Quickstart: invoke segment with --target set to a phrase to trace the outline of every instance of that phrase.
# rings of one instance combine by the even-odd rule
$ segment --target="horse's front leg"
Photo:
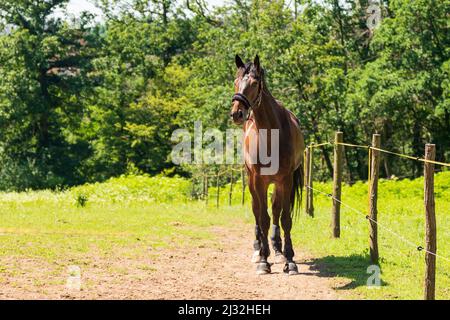
[[[268,234],[270,226],[270,218],[267,211],[267,192],[268,184],[258,177],[252,177],[251,182],[250,191],[252,195],[252,207],[256,222],[257,228],[259,228],[259,234],[256,229],[256,232],[260,247],[259,252],[259,262],[257,268],[257,274],[267,274],[271,272],[270,265],[267,260],[268,256],[270,255],[270,251],[268,239]]]
[[[271,272],[270,264],[268,262],[268,256],[270,255],[270,251],[268,239],[268,234],[270,226],[270,217],[267,211],[267,199],[260,213],[260,219],[259,221],[261,233],[261,249],[260,251],[261,259],[257,267],[257,274],[267,274]]]
[[[252,197],[252,209],[255,219],[255,239],[253,243],[253,247],[254,251],[251,260],[251,262],[255,263],[259,263],[261,260],[261,241],[262,237],[259,218],[261,209],[261,205],[259,197],[255,187],[255,182],[253,178],[249,174],[249,179],[248,183],[250,192]]]
[[[255,215],[255,222],[256,220],[255,229],[255,239],[253,245],[254,252],[253,253],[251,260],[252,263],[259,263],[261,260],[260,249],[261,251],[261,234],[259,224],[259,220]]]

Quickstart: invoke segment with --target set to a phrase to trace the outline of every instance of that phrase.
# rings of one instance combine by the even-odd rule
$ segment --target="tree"
[[[54,187],[58,185],[70,184],[84,182],[79,176],[80,163],[89,156],[89,148],[85,141],[80,140],[77,130],[83,119],[83,102],[91,59],[94,55],[96,42],[93,29],[88,26],[89,15],[84,15],[76,24],[61,20],[53,15],[56,9],[64,7],[67,2],[62,0],[42,1],[21,0],[17,1],[4,0],[0,4],[0,20],[12,30],[0,36],[0,128],[2,135],[0,159],[2,166],[0,170],[0,180],[3,188]]]
[[[375,33],[371,48],[377,55],[375,60],[369,62],[355,74],[356,78],[351,90],[350,113],[361,114],[361,123],[370,131],[377,130],[384,135],[384,140],[395,150],[420,155],[424,152],[423,147],[425,142],[435,142],[438,146],[438,159],[445,160],[444,150],[449,148],[450,125],[445,83],[448,76],[448,61],[449,57],[447,48],[450,40],[447,27],[447,16],[450,1],[411,1],[395,0],[390,2],[391,17],[385,18]],[[413,163],[414,175],[418,175],[422,172],[421,163]],[[387,123],[390,128],[386,130]]]
[[[93,62],[94,67],[93,76],[96,80],[95,93],[88,108],[91,121],[85,125],[86,139],[92,143],[93,155],[87,164],[90,179],[94,181],[106,179],[111,176],[126,173],[129,167],[136,167],[143,172],[156,173],[168,167],[167,158],[170,151],[170,131],[177,127],[176,115],[182,104],[188,105],[181,96],[183,86],[179,83],[178,78],[184,78],[185,71],[182,66],[185,62],[181,54],[189,49],[196,32],[183,13],[176,10],[172,1],[152,1],[148,7],[138,0],[130,7],[106,21],[105,30],[101,37],[102,47],[98,57]]]

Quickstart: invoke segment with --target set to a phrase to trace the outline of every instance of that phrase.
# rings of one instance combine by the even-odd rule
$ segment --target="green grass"
[[[366,284],[369,276],[367,269],[370,264],[369,253],[368,222],[365,217],[368,208],[367,183],[359,182],[352,186],[344,185],[341,200],[346,204],[358,210],[361,214],[355,212],[345,206],[341,206],[341,237],[335,240],[331,235],[331,199],[322,194],[315,192],[314,197],[315,217],[311,218],[305,215],[303,209],[293,228],[294,245],[297,251],[303,250],[316,257],[314,268],[320,270],[320,276],[348,278],[345,285],[339,286],[336,290],[347,293],[345,297],[371,299],[423,299],[424,253],[418,251],[416,247],[406,243],[392,233],[396,233],[418,246],[425,247],[425,219],[423,199],[423,177],[413,180],[380,180],[378,199],[379,244],[381,277],[382,286],[378,288],[368,288]],[[435,193],[437,228],[437,240],[438,254],[450,259],[450,171],[435,174]],[[440,299],[450,299],[450,262],[437,258],[436,297]],[[314,188],[328,193],[332,193],[332,183],[315,183]],[[227,204],[229,185],[222,190],[221,205]],[[241,188],[233,197],[234,203],[239,203]],[[216,188],[211,188],[210,195],[216,195]],[[215,205],[215,198],[211,198],[211,205]]]
[[[369,274],[365,273],[370,263],[368,247],[368,222],[363,215],[342,206],[341,217],[341,238],[336,240],[331,237],[331,200],[322,195],[315,194],[315,217],[311,219],[303,215],[295,228],[294,236],[297,248],[311,252],[317,258],[315,262],[324,275],[336,276],[350,279],[352,281],[337,289],[350,293],[354,297],[376,299],[421,299],[423,295],[424,253],[417,250],[415,246],[406,243],[385,228],[400,235],[418,246],[424,246],[425,228],[425,220],[423,200],[423,179],[392,181],[380,180],[379,187],[378,205],[379,209],[378,221],[382,226],[378,227],[381,276],[383,285],[378,289],[368,289],[366,284]],[[435,176],[438,247],[438,254],[450,259],[450,222],[448,218],[450,211],[450,171]],[[367,194],[367,184],[357,182],[356,186],[343,186],[342,201],[366,214],[368,205]],[[436,293],[437,298],[450,299],[450,262],[437,258]],[[331,193],[331,184],[315,184],[314,188]]]
[[[0,204],[1,215],[0,234],[0,256],[42,257],[49,260],[60,259],[73,254],[80,257],[95,249],[100,254],[109,254],[115,250],[122,248],[129,248],[135,246],[137,250],[147,247],[158,248],[182,243],[188,245],[199,240],[206,240],[212,238],[213,234],[207,230],[209,226],[220,225],[227,225],[233,223],[233,211],[227,218],[224,214],[216,216],[214,210],[207,210],[201,203],[171,205],[165,204],[152,205],[138,204],[125,206],[117,205],[101,205],[93,204],[83,208],[70,207],[65,209],[57,205],[43,205],[13,210],[4,210],[5,206]]]
[[[101,184],[90,184],[59,192],[43,191],[33,191],[21,193],[0,193],[0,260],[29,258],[46,260],[51,263],[58,261],[86,264],[91,263],[90,257],[117,254],[133,256],[155,253],[149,249],[182,244],[188,246],[216,240],[211,227],[246,223],[250,232],[253,219],[249,204],[250,196],[246,193],[246,206],[240,207],[241,188],[239,183],[235,185],[232,199],[234,206],[228,206],[229,186],[220,189],[220,209],[215,208],[216,188],[210,188],[209,205],[189,198],[190,184],[185,179],[140,176],[115,178]],[[346,297],[378,299],[421,299],[423,294],[424,253],[403,242],[383,228],[379,228],[380,261],[382,285],[379,289],[367,289],[367,268],[370,264],[368,256],[368,223],[364,216],[342,207],[341,216],[341,239],[331,238],[331,199],[315,193],[315,218],[309,218],[302,213],[294,225],[293,232],[294,245],[297,252],[304,251],[315,257],[313,268],[319,269],[319,276],[341,278],[344,284],[336,289]],[[416,244],[424,246],[423,179],[395,181],[379,181],[379,222],[385,226]],[[450,219],[450,172],[444,172],[436,175],[435,182],[438,235],[438,254],[450,258]],[[343,186],[342,201],[365,213],[367,209],[367,184],[358,183],[353,186]],[[437,286],[436,295],[438,299],[450,299],[450,262],[437,258]],[[15,268],[0,268],[0,286],[4,274],[21,272],[19,263]],[[331,191],[331,183],[315,183],[314,187],[327,192]]]
[[[17,193],[0,193],[0,260],[8,258],[20,258],[43,259],[50,263],[69,260],[73,263],[89,263],[90,257],[120,254],[135,255],[149,254],[149,249],[179,245],[197,245],[203,241],[214,240],[214,235],[208,227],[218,225],[227,226],[240,218],[235,210],[220,210],[220,214],[205,207],[203,203],[189,199],[190,182],[180,178],[134,176],[115,178],[101,184],[89,184],[61,192],[52,192],[48,190]],[[82,207],[77,200],[81,193],[86,200]],[[5,272],[16,272],[10,268],[0,268],[0,275]]]

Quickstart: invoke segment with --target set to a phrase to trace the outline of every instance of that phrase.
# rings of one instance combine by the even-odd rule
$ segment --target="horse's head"
[[[232,107],[230,116],[235,124],[242,124],[248,117],[251,109],[256,107],[260,104],[263,86],[263,71],[261,67],[258,55],[256,55],[253,63],[248,63],[244,64],[241,58],[236,54],[235,61],[237,69],[236,78],[234,82],[235,93],[232,99]]]

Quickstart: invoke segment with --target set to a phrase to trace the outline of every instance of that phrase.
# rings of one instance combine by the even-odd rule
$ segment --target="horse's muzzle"
[[[244,113],[240,109],[236,111],[231,113],[230,116],[232,118],[233,122],[237,124],[241,124],[243,122],[244,118]]]

